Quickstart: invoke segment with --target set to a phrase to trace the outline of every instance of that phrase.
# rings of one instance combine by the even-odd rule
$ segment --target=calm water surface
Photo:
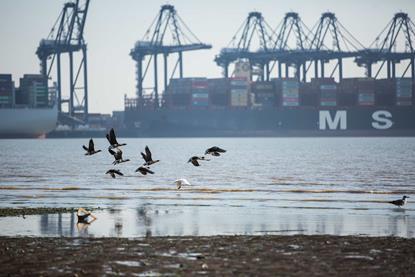
[[[238,138],[126,139],[120,138],[119,142],[126,142],[127,146],[123,147],[124,157],[132,161],[112,166],[113,157],[106,151],[108,144],[105,139],[95,139],[96,148],[104,151],[93,156],[84,156],[82,144],[88,144],[88,139],[0,140],[0,158],[2,162],[0,169],[0,207],[100,207],[105,209],[97,212],[98,220],[87,226],[77,226],[73,214],[30,216],[24,218],[0,218],[0,235],[37,235],[48,236],[61,235],[76,236],[80,235],[105,236],[185,235],[246,234],[281,233],[287,234],[394,235],[415,238],[415,206],[411,201],[415,201],[415,138]],[[186,162],[193,155],[202,155],[206,147],[217,145],[229,150],[222,157],[213,157],[197,168]],[[152,151],[154,158],[162,161],[152,166],[155,175],[143,176],[133,171],[142,163],[140,153],[147,144]],[[405,194],[411,197],[404,209],[396,208],[385,202],[400,198]],[[176,178],[186,178],[192,184],[178,191],[173,183]],[[113,179],[104,173],[111,168],[118,168],[124,173],[124,177]]]

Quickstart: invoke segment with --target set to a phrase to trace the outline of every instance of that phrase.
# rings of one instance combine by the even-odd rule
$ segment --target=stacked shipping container
[[[361,106],[374,106],[375,104],[375,80],[372,78],[357,78],[358,99],[358,104]]]
[[[319,105],[322,106],[336,106],[337,104],[337,86],[335,82],[334,78],[312,78],[311,80],[310,87],[313,91],[317,91],[318,93]]]
[[[247,78],[243,77],[233,77],[235,78],[230,78],[230,106],[233,107],[248,107],[249,101],[248,94],[249,96],[249,83]]]
[[[193,78],[191,81],[191,103],[192,107],[197,108],[208,108],[209,106],[209,95],[207,78]]]
[[[282,99],[282,106],[292,107],[293,106],[299,106],[299,82],[295,79],[290,79],[286,78],[288,79],[276,79],[276,86],[277,94],[279,89],[281,91]]]
[[[281,106],[288,107],[304,106],[319,107],[334,107],[371,106],[398,106],[412,105],[412,95],[413,81],[407,78],[394,80],[388,79],[376,80],[372,78],[348,78],[337,84],[333,78],[323,78],[313,79],[308,83],[300,83],[294,78],[283,78],[270,81],[259,81],[250,83],[246,77],[235,77],[230,79],[222,78],[211,79],[203,78],[194,78],[172,79],[164,96],[168,106],[196,109],[223,109],[227,107],[236,108],[246,108],[251,106],[255,108],[269,108]]]
[[[392,79],[380,79],[375,81],[375,104],[378,106],[394,106],[396,101],[395,102],[396,97],[394,91],[395,91],[394,82]]]
[[[347,79],[343,79],[341,83],[339,86],[337,97],[337,102],[338,106],[345,107],[349,107],[357,105],[357,85],[356,78],[351,78]]]
[[[399,78],[401,79],[396,79],[396,105],[399,106],[408,106],[412,105],[412,90],[413,86],[412,79],[408,78]]]
[[[33,107],[45,107],[49,105],[47,78],[42,75],[38,74],[26,74],[20,79],[20,83],[19,96],[23,101],[22,105],[23,104],[27,104]]]
[[[188,107],[191,105],[195,107],[206,107],[209,105],[208,92],[208,86],[206,78],[183,78],[181,79],[171,79],[169,85],[165,94],[164,95],[165,101],[168,107],[182,107],[180,108]]]
[[[208,79],[208,89],[209,93],[210,103],[213,108],[223,108],[228,106],[229,102],[229,80],[225,78],[216,78],[214,79]]]
[[[277,102],[277,95],[275,89],[275,83],[271,81],[263,81],[259,82],[255,82],[251,84],[251,92],[252,92],[254,96],[254,100],[255,104],[260,106],[261,107],[266,108],[270,108],[276,106]]]
[[[323,106],[337,106],[337,86],[334,84],[322,84],[324,85],[320,85],[320,105]]]
[[[301,83],[300,86],[299,94],[300,100],[300,106],[316,107],[320,105],[319,100],[320,102],[320,93],[318,88],[316,88],[309,83]]]
[[[13,105],[14,99],[14,85],[12,79],[12,75],[10,74],[0,74],[0,107],[8,107]]]

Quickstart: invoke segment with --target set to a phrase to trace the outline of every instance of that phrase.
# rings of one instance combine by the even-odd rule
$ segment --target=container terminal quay
[[[288,11],[277,26],[270,26],[259,11],[240,16],[242,24],[228,45],[220,50],[213,60],[223,73],[219,79],[185,73],[185,56],[188,51],[204,51],[212,48],[211,44],[203,42],[191,31],[191,22],[182,19],[173,5],[162,5],[143,39],[137,40],[128,54],[136,65],[130,69],[136,76],[135,98],[124,96],[124,109],[110,114],[89,113],[89,107],[95,104],[88,101],[88,64],[87,37],[84,37],[90,0],[77,0],[65,3],[49,35],[40,39],[36,52],[40,65],[40,72],[16,76],[0,72],[0,113],[4,119],[0,125],[0,137],[88,137],[103,136],[113,126],[121,136],[138,137],[243,136],[415,136],[415,106],[414,102],[415,80],[415,25],[409,14],[403,12],[391,13],[390,21],[379,27],[380,33],[375,35],[372,45],[364,46],[333,12],[325,12],[316,17],[316,24],[311,28],[304,23],[298,13]],[[365,70],[362,76],[348,77],[346,62]]]

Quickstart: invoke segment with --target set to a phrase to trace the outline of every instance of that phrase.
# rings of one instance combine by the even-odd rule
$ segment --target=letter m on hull
[[[319,111],[319,129],[322,130],[338,130],[336,129],[345,130],[347,129],[347,112],[345,111],[335,111],[334,116],[335,117],[332,117],[332,113],[329,112],[331,111]]]

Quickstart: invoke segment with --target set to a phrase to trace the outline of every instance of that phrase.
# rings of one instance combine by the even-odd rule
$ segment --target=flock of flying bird
[[[111,146],[108,147],[108,151],[114,158],[113,166],[114,165],[130,161],[129,159],[123,159],[122,155],[123,153],[120,147],[126,145],[126,143],[118,143],[113,127],[107,135],[106,133],[106,137]],[[161,160],[153,160],[151,151],[147,145],[145,148],[145,153],[141,152],[141,155],[145,162],[135,170],[135,172],[140,172],[142,175],[153,174],[155,173],[150,169],[150,166],[160,161]],[[205,151],[205,155],[219,156],[227,151],[217,146],[214,146],[209,148]],[[97,153],[101,152],[101,150],[96,150],[94,144],[92,137],[89,141],[88,148],[84,145],[81,147],[86,151],[85,155],[93,155]],[[195,166],[200,166],[199,161],[210,161],[203,156],[192,156],[188,161],[188,163],[191,163]],[[109,169],[105,174],[110,174],[112,178],[116,178],[116,175],[123,176],[123,174],[120,170],[116,169]],[[179,179],[174,182],[177,184],[179,190],[182,184],[190,184],[184,179]]]
[[[126,145],[126,143],[118,143],[113,127],[107,135],[106,133],[106,137],[111,146],[107,147],[109,152],[114,158],[113,166],[114,165],[130,161],[129,159],[123,159],[122,154],[120,147]],[[145,148],[145,153],[141,152],[141,155],[145,162],[135,170],[135,172],[140,172],[142,175],[153,174],[155,173],[150,169],[150,166],[160,161],[158,160],[153,160],[151,151],[147,145]],[[205,151],[205,155],[219,156],[227,151],[217,146],[214,146],[209,148]],[[101,152],[101,150],[95,150],[93,139],[91,137],[87,148],[84,144],[82,148],[86,151],[85,155],[93,155],[97,153]],[[192,156],[188,161],[188,163],[191,163],[195,166],[200,166],[199,161],[210,161],[203,156]],[[405,205],[407,201],[408,196],[403,196],[403,198],[396,200],[388,202],[389,203],[401,207]],[[116,175],[123,176],[123,174],[120,170],[116,169],[109,169],[105,174],[110,174],[112,178],[116,178]],[[181,186],[183,184],[189,185],[188,181],[184,179],[179,179],[175,181],[175,182],[179,190]]]

